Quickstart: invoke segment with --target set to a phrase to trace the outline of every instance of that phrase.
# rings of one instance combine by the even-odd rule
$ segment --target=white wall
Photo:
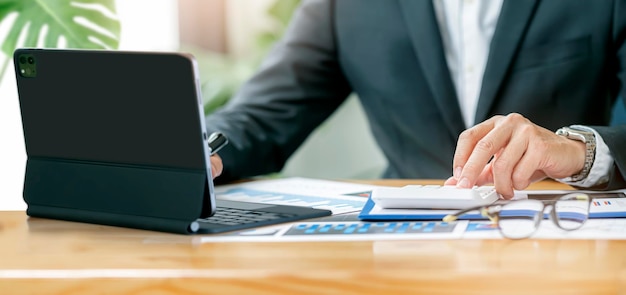
[[[26,156],[25,154],[17,96],[17,92],[15,84],[15,78],[12,68],[13,64],[9,64],[5,77],[0,83],[0,187],[0,210],[26,209],[22,199],[22,188]],[[8,57],[2,56],[0,62],[4,63]]]
[[[22,189],[26,157],[25,153],[17,93],[13,65],[9,64],[9,69],[0,83],[0,210],[24,210],[26,206],[22,198]],[[122,23],[122,33],[120,43],[120,49],[129,50],[176,50],[178,46],[178,35],[177,2],[173,0],[117,0],[117,8],[119,17]],[[9,28],[10,23],[4,21],[0,26],[0,40],[4,40]],[[0,54],[0,64],[5,62],[9,57]]]

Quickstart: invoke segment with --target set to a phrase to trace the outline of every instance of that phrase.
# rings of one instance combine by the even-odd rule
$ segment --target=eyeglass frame
[[[543,200],[529,199],[505,201],[499,201],[489,204],[476,206],[460,210],[452,214],[447,215],[441,220],[444,222],[451,222],[456,221],[460,217],[472,211],[478,211],[483,217],[487,217],[493,224],[497,225],[499,231],[502,236],[506,238],[515,240],[528,238],[535,234],[539,227],[541,220],[545,219],[545,212],[546,208],[550,208],[549,217],[555,226],[562,230],[569,231],[579,230],[586,222],[589,218],[589,214],[591,206],[592,197],[584,193],[576,192],[559,196],[551,200]],[[534,230],[525,236],[519,237],[512,237],[505,234],[500,226],[500,214],[501,210],[504,206],[509,205],[513,202],[527,202],[529,201],[538,202],[542,204],[542,206],[540,215],[535,216],[536,220],[534,220]],[[566,201],[568,200],[576,200],[585,201],[589,204],[587,205],[586,218],[580,224],[580,226],[573,228],[564,228],[559,222],[560,219],[557,215],[557,211],[555,210],[555,206],[558,201]],[[537,216],[541,216],[541,218],[536,218]]]

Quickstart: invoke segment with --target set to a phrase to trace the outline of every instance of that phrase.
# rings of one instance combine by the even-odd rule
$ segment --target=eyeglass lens
[[[578,194],[576,195],[567,195],[562,197],[555,202],[553,210],[554,210],[553,217],[556,217],[555,221],[559,227],[565,230],[574,230],[580,228],[585,223],[589,216],[589,208],[590,204],[588,196],[584,194]]]
[[[544,216],[544,203],[538,200],[522,200],[510,202],[502,206],[499,212],[499,227],[503,236],[513,239],[519,239],[528,237],[534,233],[537,229],[541,220]],[[585,223],[589,216],[589,208],[590,204],[588,195],[584,194],[568,194],[557,199],[552,205],[551,217],[556,225],[563,230],[574,230],[580,228]]]
[[[508,238],[515,239],[526,238],[535,232],[539,223],[542,218],[544,206],[541,201],[533,200],[523,200],[519,201],[514,201],[502,206],[499,215],[499,224],[500,230],[503,236]]]

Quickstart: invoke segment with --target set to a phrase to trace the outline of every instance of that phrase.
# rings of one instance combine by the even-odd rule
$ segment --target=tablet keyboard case
[[[26,147],[28,156],[24,186],[24,199],[28,205],[27,214],[32,216],[179,233],[195,232],[196,218],[209,215],[202,209],[213,190],[203,135],[203,116],[198,97],[197,74],[192,60],[182,55],[121,52],[22,49],[15,52],[14,57]],[[21,56],[32,57],[36,68],[36,77],[26,77],[19,73]]]

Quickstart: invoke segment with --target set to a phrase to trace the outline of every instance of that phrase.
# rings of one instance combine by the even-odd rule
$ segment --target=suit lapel
[[[527,28],[535,9],[536,5],[539,0],[504,0],[503,5],[490,47],[490,51],[482,83],[475,119],[476,123],[484,121],[487,117],[496,97],[509,68]]]
[[[432,94],[435,102],[440,110],[444,121],[454,139],[465,129],[454,86],[452,82],[450,73],[445,59],[441,36],[435,15],[432,0],[400,0],[403,16],[420,64]]]

